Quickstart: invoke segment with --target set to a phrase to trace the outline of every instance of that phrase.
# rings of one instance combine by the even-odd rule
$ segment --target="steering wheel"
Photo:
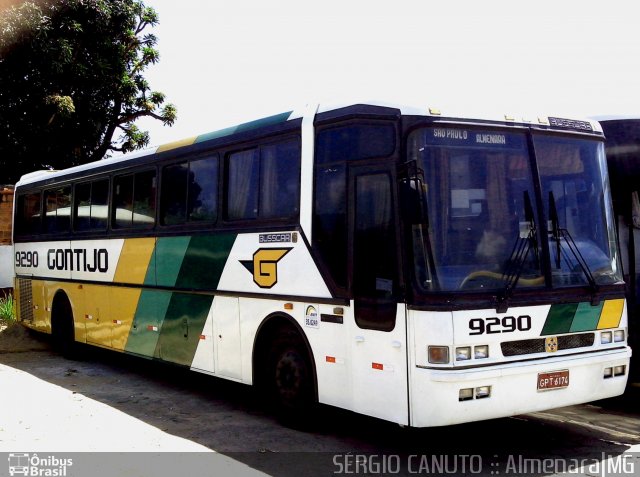
[[[470,273],[464,278],[459,286],[460,289],[470,288],[469,284],[479,284],[472,288],[482,288],[482,284],[491,284],[497,282],[504,283],[506,277],[501,273],[485,270],[479,270]],[[544,277],[542,276],[532,278],[524,278],[520,277],[517,283],[526,286],[538,286],[544,284]]]

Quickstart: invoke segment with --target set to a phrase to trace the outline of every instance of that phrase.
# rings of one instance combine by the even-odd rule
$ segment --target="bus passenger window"
[[[108,210],[109,188],[109,179],[103,179],[92,183],[91,196],[91,219],[90,226],[91,230],[106,230],[108,222]]]
[[[255,219],[258,215],[258,176],[259,172],[258,155],[258,149],[254,149],[231,154],[228,158],[227,167],[227,218],[231,220],[248,219]]]
[[[162,182],[162,192],[161,221],[162,225],[174,225],[189,222],[215,222],[217,215],[218,157],[215,156],[168,166],[163,169]]]
[[[298,213],[299,205],[300,161],[300,153],[297,140],[263,147],[261,151],[261,179],[260,214],[261,218],[271,218],[290,217]]]
[[[91,183],[84,183],[75,185],[74,204],[74,230],[79,231],[90,230],[90,219],[91,197]]]
[[[188,197],[187,204],[187,213],[189,222],[200,221],[214,222],[217,218],[218,190],[218,157],[215,156],[190,162],[189,167]]]
[[[44,222],[45,233],[65,233],[70,231],[71,195],[71,187],[67,186],[61,188],[45,191],[44,195],[45,207],[45,224]]]
[[[148,228],[153,227],[155,220],[155,212],[156,182],[155,171],[146,171],[133,174],[118,176],[114,179],[114,213],[113,224],[115,228]]]
[[[16,235],[28,235],[38,233],[40,232],[41,204],[41,194],[39,193],[33,193],[21,195],[18,197],[18,201],[16,217]]]
[[[188,162],[168,166],[164,168],[162,173],[161,202],[161,223],[164,225],[172,225],[184,223],[186,220],[186,210],[188,171]]]
[[[227,159],[226,192],[226,218],[230,220],[265,219],[279,219],[290,218],[298,214],[300,191],[300,149],[298,138],[230,154]]]
[[[113,195],[114,207],[114,221],[113,225],[117,228],[130,227],[132,222],[133,208],[133,175],[129,175],[125,176],[119,176],[114,179],[114,191]]]
[[[103,179],[98,181],[79,184],[75,186],[74,205],[74,230],[78,231],[97,230],[106,230],[107,226],[108,196],[108,187],[109,183],[108,179]]]

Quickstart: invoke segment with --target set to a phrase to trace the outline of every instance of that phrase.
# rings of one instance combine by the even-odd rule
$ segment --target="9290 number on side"
[[[494,334],[501,333],[508,333],[518,331],[526,331],[530,330],[532,326],[530,315],[522,315],[517,317],[511,316],[507,316],[500,318],[496,317],[484,318],[475,318],[468,321],[470,331],[469,335]]]

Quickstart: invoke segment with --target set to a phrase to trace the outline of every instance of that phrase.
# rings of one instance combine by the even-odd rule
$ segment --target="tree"
[[[19,3],[0,12],[0,183],[16,182],[23,173],[45,168],[60,169],[100,159],[111,151],[126,152],[149,145],[149,134],[135,126],[135,122],[139,117],[150,116],[172,126],[176,118],[176,108],[171,104],[165,104],[165,94],[152,90],[143,75],[146,68],[159,60],[155,35],[146,31],[158,23],[158,14],[138,0],[36,0]]]

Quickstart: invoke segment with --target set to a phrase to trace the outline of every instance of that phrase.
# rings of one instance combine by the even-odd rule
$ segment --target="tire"
[[[291,332],[279,337],[273,342],[268,355],[266,373],[269,400],[273,406],[279,418],[290,425],[306,425],[310,423],[313,416],[316,402],[315,396],[314,375],[310,357],[306,347],[297,333]]]
[[[55,350],[62,354],[65,358],[75,360],[79,359],[79,352],[78,345],[75,340],[73,312],[69,301],[65,295],[56,296],[52,310],[52,320],[51,318],[52,329],[53,345]]]

